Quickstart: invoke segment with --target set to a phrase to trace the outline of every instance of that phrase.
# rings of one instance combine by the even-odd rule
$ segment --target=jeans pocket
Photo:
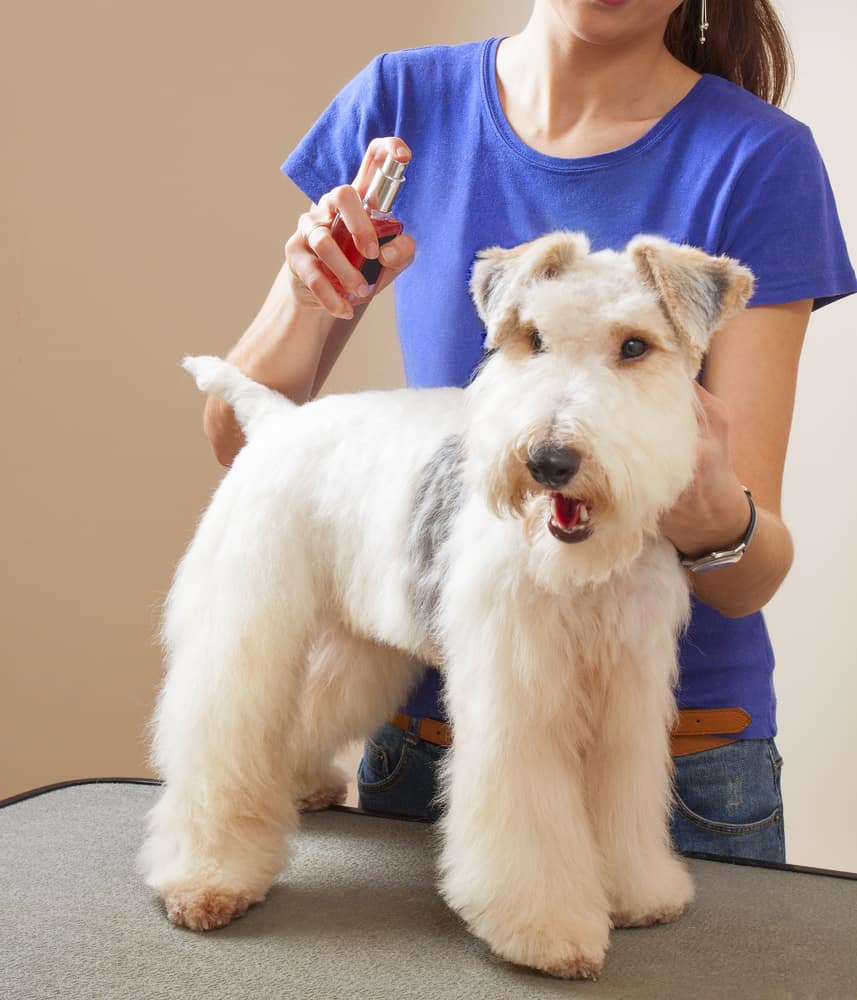
[[[375,739],[370,738],[365,741],[363,755],[358,770],[357,787],[362,791],[380,791],[388,788],[399,779],[404,771],[410,751],[410,744],[403,739],[393,740],[385,740],[381,734],[377,734]]]
[[[676,792],[674,798],[674,807],[677,813],[687,821],[702,830],[712,833],[730,836],[751,836],[762,832],[781,820],[781,808],[777,805],[771,813],[757,820],[742,823],[728,822],[703,816],[689,808]]]
[[[436,771],[444,750],[416,739],[386,722],[366,743],[358,771],[359,807],[365,811],[428,820],[437,819],[440,809],[437,799]]]
[[[782,800],[779,776],[782,760],[769,739],[740,741],[676,760],[676,781],[674,789],[671,832],[678,850],[761,860],[785,861],[785,851]]]

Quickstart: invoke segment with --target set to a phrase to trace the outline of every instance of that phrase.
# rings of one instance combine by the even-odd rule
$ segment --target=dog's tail
[[[183,359],[182,365],[194,378],[200,390],[217,396],[231,406],[242,429],[249,438],[252,434],[254,426],[270,415],[291,409],[296,405],[284,395],[250,379],[230,363],[214,356],[188,356]]]

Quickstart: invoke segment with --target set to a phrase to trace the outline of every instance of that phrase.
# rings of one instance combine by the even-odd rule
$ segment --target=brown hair
[[[781,105],[786,96],[793,76],[792,51],[783,27],[769,0],[711,0],[708,6],[709,22],[705,44],[699,43],[702,0],[685,0],[669,17],[664,38],[665,46],[678,59],[697,72],[715,74],[741,86],[772,104]]]

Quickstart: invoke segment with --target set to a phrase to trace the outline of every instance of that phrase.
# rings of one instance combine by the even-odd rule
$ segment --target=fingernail
[[[398,157],[408,157],[408,151],[402,146],[397,146],[394,154]]]
[[[363,283],[357,287],[356,292],[357,296],[361,298],[365,298],[370,294],[370,290],[367,284]]]
[[[393,265],[397,263],[399,259],[399,254],[393,247],[385,247],[380,253],[380,259],[383,264],[387,266]]]
[[[379,251],[379,246],[377,242],[372,242],[367,245],[367,255],[370,259],[374,259],[378,257]]]

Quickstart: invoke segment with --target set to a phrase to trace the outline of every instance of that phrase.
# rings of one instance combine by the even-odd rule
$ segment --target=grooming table
[[[443,903],[432,886],[437,834],[429,824],[372,816],[342,808],[304,816],[293,865],[270,892],[266,902],[223,929],[200,934],[170,925],[157,898],[142,882],[134,867],[145,815],[159,793],[156,785],[109,780],[52,787],[0,807],[0,999],[5,1000],[281,1000],[349,1000],[366,997],[375,1000],[525,1000],[529,998],[616,998],[644,1000],[748,998],[752,1000],[846,1000],[857,997],[857,876],[784,866],[757,866],[691,858],[698,898],[680,921],[670,925],[614,931],[602,977],[597,983],[554,980],[495,959]]]

